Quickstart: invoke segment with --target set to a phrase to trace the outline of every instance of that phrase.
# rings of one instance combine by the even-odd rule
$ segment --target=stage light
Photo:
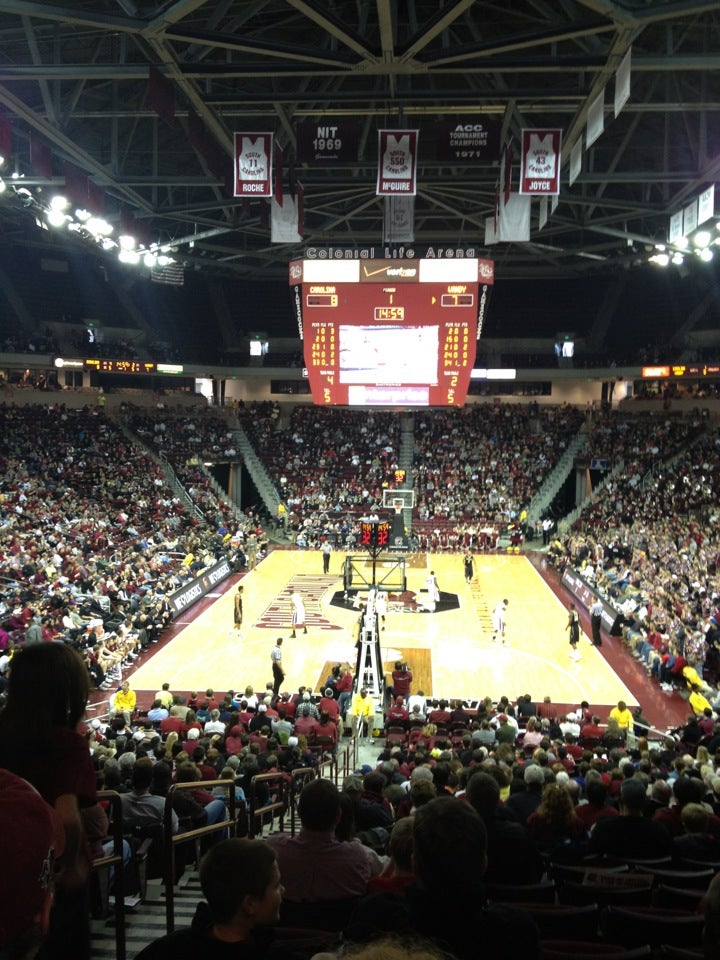
[[[114,227],[102,218],[91,216],[87,221],[86,225],[88,230],[93,234],[97,236],[107,236],[112,234]]]
[[[699,251],[700,259],[704,262],[710,262],[713,258],[713,251],[708,247],[706,247]]]
[[[711,236],[710,232],[706,230],[703,230],[696,233],[693,238],[693,242],[696,247],[701,248],[707,247],[711,240]]]
[[[49,225],[58,228],[65,226],[70,218],[60,209],[51,208],[46,211],[46,218]]]

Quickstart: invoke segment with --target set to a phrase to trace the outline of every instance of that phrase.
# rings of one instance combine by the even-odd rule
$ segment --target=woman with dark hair
[[[549,854],[565,845],[580,845],[587,841],[587,831],[583,823],[576,815],[572,797],[564,785],[557,783],[550,783],[545,786],[540,803],[535,812],[531,813],[527,820],[527,827],[540,853]]]
[[[82,813],[97,805],[96,778],[86,741],[77,728],[85,713],[89,687],[88,672],[79,654],[73,648],[57,643],[44,643],[24,648],[13,658],[7,693],[7,704],[0,718],[0,765],[29,781],[57,812],[64,826],[66,841],[47,940],[40,957],[66,957],[68,942],[73,944],[73,958],[87,958],[90,954],[87,885],[90,867],[88,846],[82,823]]]

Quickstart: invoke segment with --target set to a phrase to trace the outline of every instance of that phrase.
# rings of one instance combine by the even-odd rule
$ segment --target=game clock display
[[[386,522],[368,521],[361,521],[360,528],[360,542],[362,546],[372,549],[380,549],[388,546],[390,535],[390,524]]]
[[[451,260],[410,259],[354,260],[304,260],[291,263],[290,278],[293,297],[302,327],[304,359],[314,403],[356,406],[447,406],[464,404],[476,353],[480,276],[485,284],[493,263],[470,258]]]

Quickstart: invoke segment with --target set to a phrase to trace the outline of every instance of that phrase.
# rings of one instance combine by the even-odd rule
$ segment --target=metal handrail
[[[126,931],[124,898],[125,884],[125,866],[123,852],[123,821],[122,804],[120,794],[111,790],[97,791],[97,801],[109,801],[111,809],[111,815],[110,819],[112,830],[113,854],[94,859],[91,866],[94,871],[107,867],[114,867],[115,928],[116,960],[126,960]]]
[[[273,818],[277,811],[279,816],[280,831],[284,831],[284,818],[288,808],[286,798],[288,782],[285,774],[278,772],[265,774],[257,774],[251,778],[248,794],[249,801],[248,806],[249,836],[253,840],[257,834],[257,822],[268,814]],[[276,798],[268,803],[258,806],[257,789],[261,783],[272,783],[276,786]]]
[[[170,788],[166,798],[163,819],[163,829],[164,863],[165,873],[164,880],[166,904],[166,930],[168,934],[173,932],[174,926],[175,845],[190,840],[196,840],[222,830],[228,830],[231,836],[236,835],[237,825],[236,800],[235,790],[236,784],[234,779],[217,779],[217,780],[182,783],[174,783]],[[215,787],[219,785],[228,789],[228,819],[220,823],[192,829],[174,834],[172,830],[172,798],[176,792]]]

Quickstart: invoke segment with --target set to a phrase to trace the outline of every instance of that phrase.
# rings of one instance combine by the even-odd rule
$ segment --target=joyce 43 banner
[[[560,190],[561,145],[562,129],[522,129],[521,158],[521,172],[519,193],[533,195],[558,195]]]
[[[273,193],[273,164],[274,134],[266,132],[235,132],[234,137],[234,197],[271,197]]]
[[[376,195],[381,196],[414,196],[416,192],[416,185],[418,130],[378,130],[378,174]]]

